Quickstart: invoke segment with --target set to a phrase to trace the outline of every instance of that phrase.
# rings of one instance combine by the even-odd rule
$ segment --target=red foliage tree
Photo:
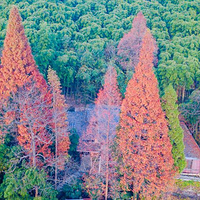
[[[6,110],[6,115],[4,115],[5,122],[8,113],[9,121],[9,126],[16,126],[17,128],[16,138],[20,146],[22,151],[17,153],[16,156],[21,159],[19,161],[25,160],[27,165],[34,168],[36,167],[40,167],[50,164],[51,152],[49,146],[52,145],[52,139],[48,129],[50,127],[51,117],[51,104],[49,103],[49,99],[45,91],[43,92],[40,91],[34,82],[28,83],[22,87],[18,87],[17,92],[12,95],[12,98],[9,98],[6,105],[3,105],[4,110]],[[38,187],[36,182],[35,189],[35,197],[39,196],[38,195]],[[15,117],[10,120],[10,113],[15,113]],[[8,134],[10,131],[8,128]]]
[[[120,166],[120,170],[123,175],[121,182],[124,186],[124,190],[129,190],[136,194],[137,192],[142,197],[150,199],[154,196],[159,196],[164,192],[169,190],[169,186],[173,178],[174,173],[173,169],[173,160],[171,152],[172,147],[168,135],[168,129],[164,114],[162,110],[159,96],[158,83],[153,71],[153,53],[155,49],[154,41],[149,31],[146,31],[143,41],[138,65],[135,69],[135,73],[129,82],[126,90],[125,97],[122,103],[120,118],[120,128],[117,134],[117,140],[119,155],[123,162]]]
[[[109,67],[105,76],[105,80],[103,88],[99,90],[98,96],[95,102],[95,108],[85,135],[82,138],[82,143],[86,143],[89,141],[95,141],[91,144],[89,143],[85,146],[88,152],[94,152],[94,147],[98,147],[97,151],[100,152],[96,155],[91,155],[94,162],[90,171],[90,175],[98,174],[98,179],[101,175],[103,181],[105,184],[105,188],[104,193],[106,200],[108,196],[108,183],[111,179],[111,172],[113,163],[111,151],[111,146],[113,143],[114,138],[116,134],[116,127],[118,123],[121,101],[121,96],[117,85],[117,75],[116,71],[114,67]],[[95,143],[97,143],[100,145],[95,146]]]
[[[125,33],[123,37],[120,41],[118,45],[118,51],[117,53],[119,56],[120,57],[119,62],[123,68],[128,70],[133,69],[134,69],[137,64],[138,64],[139,60],[140,51],[142,46],[142,41],[145,33],[147,29],[146,22],[146,20],[142,12],[139,12],[135,18],[134,19],[132,25],[132,29],[126,35]],[[157,54],[157,46],[155,42],[153,43],[154,47],[154,54]],[[157,58],[155,55],[154,60],[155,64],[157,62]]]
[[[18,129],[18,134],[17,139],[20,145],[25,149],[26,153],[29,157],[30,161],[30,165],[34,167],[42,165],[49,162],[49,158],[51,154],[49,146],[52,144],[52,139],[48,129],[52,120],[51,105],[49,102],[50,98],[47,98],[46,92],[41,92],[38,88],[34,82],[30,84],[17,89],[18,90],[13,98],[13,101],[15,105],[14,111],[16,109],[19,117],[16,121]]]
[[[47,147],[50,143],[47,128],[51,116],[50,111],[51,99],[51,95],[48,91],[48,87],[44,78],[39,72],[31,52],[31,48],[25,35],[20,15],[17,8],[15,6],[11,9],[10,13],[6,36],[4,43],[4,49],[2,53],[2,60],[1,58],[2,65],[0,77],[0,98],[7,101],[9,96],[11,96],[12,105],[17,103],[17,105],[7,111],[3,118],[9,118],[10,121],[6,120],[8,125],[11,121],[15,122],[14,126],[16,127],[15,131],[17,135],[17,139],[20,145],[23,146],[29,156],[30,160],[32,160],[32,166],[37,166],[39,162],[37,164],[37,155],[39,154],[44,156],[50,152]]]
[[[7,111],[3,118],[7,120],[7,124],[12,122],[15,136],[16,136],[19,143],[23,148],[26,154],[26,157],[29,157],[29,165],[35,167],[44,164],[50,156],[50,149],[48,148],[51,143],[51,136],[48,131],[51,119],[51,95],[48,91],[48,87],[44,78],[39,72],[31,52],[31,48],[25,35],[20,15],[17,8],[14,6],[11,10],[8,23],[6,37],[4,43],[4,49],[3,49],[1,62],[2,66],[0,73],[0,100],[7,102],[1,106],[7,105]],[[35,189],[35,197],[38,193],[37,187]]]
[[[64,168],[65,160],[67,159],[70,142],[69,140],[68,131],[67,114],[66,112],[67,106],[65,102],[65,98],[61,93],[61,87],[59,79],[55,71],[50,68],[49,67],[48,74],[48,82],[49,82],[52,95],[53,99],[52,100],[53,105],[52,116],[52,125],[55,144],[55,188],[57,185],[58,173],[58,169],[62,169]]]
[[[11,92],[14,93],[17,91],[17,88],[22,86],[30,80],[34,80],[36,84],[41,90],[46,87],[46,83],[43,77],[39,72],[35,63],[27,37],[25,35],[23,26],[21,18],[19,13],[17,7],[13,6],[13,8],[11,9],[8,23],[6,36],[4,42],[4,48],[2,54],[1,62],[2,66],[0,74],[0,98],[3,99],[7,98]]]

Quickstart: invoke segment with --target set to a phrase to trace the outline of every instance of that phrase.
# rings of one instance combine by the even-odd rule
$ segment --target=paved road
[[[177,178],[185,181],[191,181],[189,180],[200,182],[200,177],[196,176],[191,176],[181,175]]]

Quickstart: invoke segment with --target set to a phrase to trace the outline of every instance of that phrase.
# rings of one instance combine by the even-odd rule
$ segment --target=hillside
[[[175,0],[173,1],[141,1],[127,0],[122,1],[118,0],[105,1],[101,0],[97,2],[89,0],[54,1],[32,0],[26,1],[20,0],[2,0],[0,4],[0,43],[1,49],[5,37],[8,15],[12,4],[16,4],[18,7],[22,16],[26,34],[29,39],[35,59],[39,67],[41,73],[46,77],[48,65],[51,65],[56,71],[61,79],[61,83],[65,92],[71,95],[81,96],[86,101],[95,97],[98,90],[102,84],[102,78],[106,70],[107,62],[114,59],[117,44],[124,34],[130,30],[133,18],[138,12],[142,11],[147,20],[147,26],[150,28],[159,48],[158,57],[158,65],[156,66],[156,73],[160,84],[160,88],[163,89],[171,82],[176,89],[181,102],[189,95],[190,91],[198,87],[200,78],[199,63],[200,57],[199,53],[200,27],[198,21],[200,17],[200,10],[198,0],[190,1]],[[116,63],[118,71],[118,79],[122,93],[125,91],[124,80],[126,84],[130,76],[130,72],[126,72],[118,63]],[[112,51],[104,51],[107,47],[112,47]]]

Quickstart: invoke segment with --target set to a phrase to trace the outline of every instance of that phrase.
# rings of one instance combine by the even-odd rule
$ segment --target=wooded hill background
[[[34,57],[39,67],[41,73],[46,77],[49,64],[55,70],[60,78],[64,92],[75,96],[76,98],[81,96],[83,101],[93,100],[97,92],[103,83],[103,76],[106,71],[107,63],[112,60],[116,65],[121,92],[125,93],[126,84],[131,77],[132,71],[123,69],[115,59],[116,55],[117,46],[124,33],[129,31],[132,26],[132,22],[137,13],[141,11],[147,20],[147,25],[156,40],[159,49],[158,54],[158,62],[154,69],[156,73],[162,93],[163,89],[171,83],[177,91],[179,100],[182,102],[194,89],[199,87],[200,74],[199,65],[200,55],[199,51],[200,31],[200,25],[198,22],[200,18],[200,9],[198,0],[191,1],[183,0],[174,0],[170,1],[164,0],[151,1],[139,0],[112,0],[108,1],[102,0],[97,1],[87,0],[50,0],[46,1],[42,0],[1,0],[0,5],[0,46],[2,49],[6,31],[6,27],[10,9],[13,4],[17,5],[22,16],[26,34],[31,45]]]

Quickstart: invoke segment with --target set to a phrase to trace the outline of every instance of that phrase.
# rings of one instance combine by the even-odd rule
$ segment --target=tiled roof
[[[184,122],[180,122],[180,124],[184,132],[184,138],[183,142],[184,140],[185,150],[184,149],[185,157],[187,158],[193,158],[200,159],[200,149],[196,142],[195,141],[192,135],[188,129]]]

